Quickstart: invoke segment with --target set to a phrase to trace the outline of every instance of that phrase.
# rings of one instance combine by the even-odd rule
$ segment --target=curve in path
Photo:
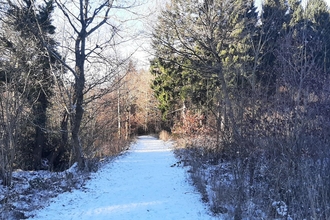
[[[215,219],[206,213],[207,208],[201,201],[199,195],[190,184],[186,181],[185,171],[179,167],[171,167],[176,161],[171,150],[172,144],[161,141],[149,136],[141,136],[131,148],[127,154],[106,165],[96,173],[92,175],[92,179],[86,184],[86,190],[76,190],[70,193],[65,193],[60,195],[51,201],[50,205],[43,209],[37,211],[36,216],[32,219],[48,219],[57,220],[75,219],[83,220],[88,219],[107,220],[111,219],[120,220],[145,220],[149,219],[154,220],[160,219],[164,220],[168,219],[179,220],[187,219],[191,220],[198,219]]]

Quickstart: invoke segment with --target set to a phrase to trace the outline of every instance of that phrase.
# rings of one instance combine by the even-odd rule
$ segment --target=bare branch
[[[80,20],[71,12],[70,11],[67,7],[58,0],[55,0],[55,1],[57,5],[60,9],[64,15],[67,19],[67,20],[72,28],[74,29],[75,33],[79,33],[78,29],[76,27],[73,23],[71,18],[68,13],[72,14],[70,15],[72,16],[78,20]]]

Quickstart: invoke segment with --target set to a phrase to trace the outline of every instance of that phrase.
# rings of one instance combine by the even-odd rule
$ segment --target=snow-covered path
[[[215,219],[208,215],[206,206],[201,201],[199,195],[187,181],[184,170],[179,167],[171,167],[176,161],[171,150],[171,144],[156,139],[150,136],[141,136],[131,148],[127,154],[106,165],[96,173],[92,175],[92,179],[86,184],[86,190],[76,190],[70,193],[65,193],[52,200],[49,206],[41,210],[36,211],[36,216],[32,219],[43,219],[60,220],[75,219],[83,220],[95,219],[100,220],[104,219],[108,220],[112,219],[119,220],[145,220],[149,219],[154,220],[160,219],[164,220],[169,219],[178,220],[187,219],[191,220],[204,219]]]

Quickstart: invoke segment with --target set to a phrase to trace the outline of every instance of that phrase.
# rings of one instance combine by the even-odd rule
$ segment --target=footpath
[[[127,153],[119,157],[105,165],[97,172],[91,175],[91,179],[86,184],[84,188],[70,192],[64,193],[51,200],[49,205],[43,209],[35,211],[35,217],[30,219],[73,220],[88,220],[92,219],[99,220],[182,220],[201,220],[216,219],[208,214],[206,205],[201,202],[200,196],[188,181],[184,169],[180,167],[171,166],[177,162],[173,154],[171,143],[158,140],[150,136],[140,136]]]

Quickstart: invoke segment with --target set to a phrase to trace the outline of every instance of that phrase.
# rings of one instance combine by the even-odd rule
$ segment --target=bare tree
[[[24,99],[22,99],[22,94],[18,92],[16,88],[17,84],[10,82],[6,82],[1,85],[1,92],[2,94],[0,100],[0,162],[0,178],[5,186],[11,186],[12,175],[14,164],[17,147],[17,136],[20,130],[20,125],[22,122],[22,115],[24,104]]]
[[[12,46],[9,40],[6,45],[3,41],[0,44],[1,57],[0,64],[0,90],[1,94],[0,99],[0,169],[0,179],[4,185],[8,186],[11,185],[12,173],[14,166],[16,154],[18,147],[18,137],[20,134],[21,128],[25,125],[24,123],[23,116],[27,105],[27,101],[26,97],[29,92],[30,87],[29,83],[29,72],[26,74],[21,74],[30,70],[25,69],[18,62],[19,58],[17,57],[10,56],[10,50],[8,47]],[[19,40],[20,46],[17,50],[24,48],[24,43]],[[9,30],[5,28],[6,32],[10,32]],[[28,115],[24,116],[28,119]]]
[[[63,15],[64,21],[70,28],[72,32],[68,31],[69,35],[68,40],[68,49],[73,55],[71,58],[69,53],[65,60],[59,58],[63,64],[71,74],[74,82],[72,95],[69,94],[70,100],[69,106],[67,110],[70,116],[72,143],[75,159],[78,163],[80,168],[84,168],[84,158],[80,139],[79,135],[84,112],[84,105],[86,101],[84,98],[85,93],[91,90],[98,85],[111,81],[113,74],[121,70],[121,66],[125,63],[125,59],[120,59],[116,56],[111,55],[110,48],[114,54],[117,52],[114,48],[118,43],[120,36],[119,32],[123,22],[116,20],[116,13],[119,10],[127,10],[133,7],[133,5],[124,5],[113,0],[108,0],[97,3],[87,0],[80,0],[71,2],[56,0],[56,4]],[[102,95],[110,90],[105,89],[99,94],[94,96],[94,98]],[[86,75],[86,69],[90,72],[94,72],[94,75],[90,76]],[[93,85],[86,86],[88,80],[93,80]],[[98,75],[100,71],[104,73],[102,76]],[[69,47],[72,42],[73,46]]]

